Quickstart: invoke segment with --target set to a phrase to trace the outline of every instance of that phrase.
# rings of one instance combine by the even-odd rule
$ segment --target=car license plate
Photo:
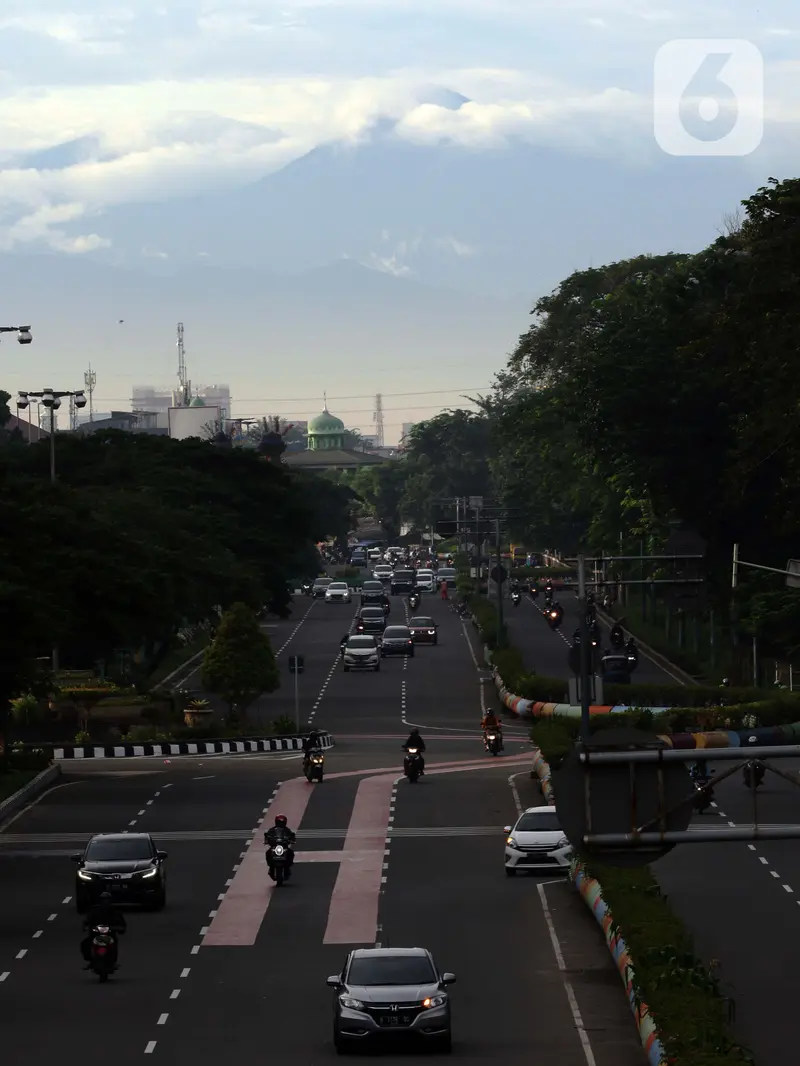
[[[382,1026],[402,1026],[409,1025],[411,1021],[409,1016],[390,1015],[381,1017],[379,1021]]]

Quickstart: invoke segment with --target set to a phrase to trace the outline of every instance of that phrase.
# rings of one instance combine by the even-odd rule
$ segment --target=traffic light
[[[545,613],[548,624],[552,630],[556,630],[561,626],[563,619],[563,609],[560,604],[554,602],[546,609]]]

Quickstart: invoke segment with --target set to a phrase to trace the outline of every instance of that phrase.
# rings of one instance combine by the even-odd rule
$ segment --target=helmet
[[[275,826],[278,827],[286,828],[288,824],[288,818],[283,814],[278,814],[275,818]]]
[[[748,739],[748,743],[752,744],[756,744],[758,743],[758,739],[755,735],[751,735]]]
[[[105,891],[100,894],[99,898],[101,902],[107,903],[111,901],[112,897],[109,891]]]

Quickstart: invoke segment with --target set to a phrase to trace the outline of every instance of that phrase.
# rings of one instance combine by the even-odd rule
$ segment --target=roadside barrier
[[[285,737],[257,738],[238,740],[170,741],[134,744],[63,746],[53,748],[53,758],[55,762],[76,760],[196,756],[293,751],[302,750],[303,735]],[[321,746],[325,751],[335,746],[332,734],[320,732]]]
[[[625,942],[616,925],[612,914],[603,897],[602,888],[598,881],[589,875],[580,861],[573,859],[570,865],[570,878],[603,931],[608,949],[617,966],[641,1040],[650,1066],[667,1066],[668,1060],[655,1023],[646,1004],[638,1001],[634,968]]]
[[[596,880],[588,875],[579,860],[573,859],[570,864],[570,878],[603,931],[608,949],[618,968],[649,1066],[667,1066],[668,1061],[654,1021],[646,1004],[637,1002],[635,972],[624,940],[616,927],[613,916],[602,895],[602,888]],[[539,781],[546,804],[555,805],[550,767],[539,749],[535,749],[533,770]]]
[[[525,699],[512,693],[506,688],[500,675],[494,670],[494,680],[501,700],[506,708],[518,717],[527,718],[560,717],[581,718],[581,707],[567,704],[539,702]],[[616,705],[610,706],[592,705],[589,712],[593,715],[603,715],[628,711],[636,709],[640,710],[645,709],[654,714],[662,714],[674,709],[669,707],[636,708],[628,705]]]

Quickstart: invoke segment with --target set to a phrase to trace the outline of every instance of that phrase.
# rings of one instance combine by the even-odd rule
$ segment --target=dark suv
[[[361,602],[362,606],[380,606],[387,612],[390,608],[390,601],[382,581],[378,580],[369,580],[363,582],[361,589]]]
[[[166,901],[166,875],[164,865],[168,853],[157,849],[151,836],[145,833],[101,834],[93,837],[82,854],[76,854],[71,857],[77,864],[75,895],[76,909],[82,914],[104,892],[110,892],[113,902],[123,905],[139,905],[155,910],[163,909]]]
[[[416,574],[414,570],[410,569],[396,569],[393,573],[391,581],[391,594],[407,593],[411,592],[416,586]]]

